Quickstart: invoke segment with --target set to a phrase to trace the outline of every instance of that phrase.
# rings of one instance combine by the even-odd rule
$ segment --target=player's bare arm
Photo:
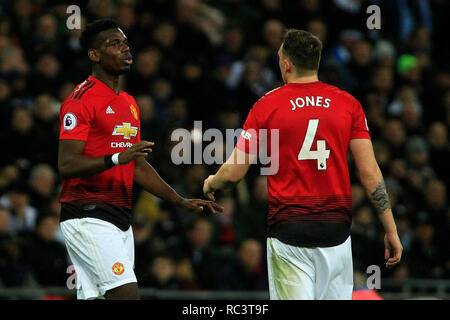
[[[234,186],[242,180],[245,176],[252,162],[253,155],[244,152],[236,148],[235,148],[227,161],[219,168],[218,172],[214,175],[210,175],[204,182],[203,191],[205,196],[209,198],[210,200],[214,200],[214,192],[217,190],[221,190],[230,188]]]
[[[194,212],[202,212],[206,206],[207,209],[213,213],[219,212],[223,212],[223,207],[214,202],[200,199],[186,199],[182,197],[162,179],[156,171],[143,157],[137,159],[134,174],[134,181],[139,185],[152,194],[179,207],[180,207],[187,211]]]
[[[390,268],[400,262],[403,248],[399,239],[396,226],[392,212],[389,198],[381,171],[376,161],[371,141],[367,139],[353,139],[350,143],[350,149],[354,159],[359,179],[380,219],[386,232],[384,241],[385,245],[385,251],[386,267]]]
[[[59,172],[64,179],[91,176],[107,170],[108,168],[105,162],[104,156],[96,157],[89,157],[82,155],[86,141],[65,139],[59,142],[58,166]],[[155,144],[152,142],[142,141],[135,144],[126,150],[120,153],[118,158],[119,164],[125,164],[140,157],[145,157],[152,151],[151,147]]]
[[[374,191],[370,194],[370,199],[374,207],[378,213],[384,213],[384,211],[391,208],[389,197],[386,188],[383,177],[382,179],[381,177],[381,181],[379,181]]]

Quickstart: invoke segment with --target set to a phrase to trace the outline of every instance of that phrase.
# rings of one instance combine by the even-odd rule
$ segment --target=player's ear
[[[291,72],[293,67],[293,66],[292,62],[288,59],[283,59],[284,67],[286,73]]]
[[[99,52],[97,50],[93,49],[89,49],[88,52],[88,56],[91,61],[94,62],[98,63],[100,60]]]

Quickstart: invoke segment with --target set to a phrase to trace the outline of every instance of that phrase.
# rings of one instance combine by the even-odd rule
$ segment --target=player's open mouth
[[[133,62],[133,58],[131,54],[129,54],[125,56],[123,60],[125,64],[131,65]]]

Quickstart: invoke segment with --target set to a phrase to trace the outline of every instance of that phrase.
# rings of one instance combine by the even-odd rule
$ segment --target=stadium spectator
[[[242,291],[263,290],[268,290],[267,277],[262,263],[264,251],[260,242],[254,239],[245,239],[240,245],[236,256],[224,266],[223,266],[218,274],[217,289],[222,290],[238,290]]]
[[[35,282],[31,272],[31,267],[23,262],[22,238],[17,233],[12,230],[11,221],[11,214],[8,209],[0,206],[0,287],[19,287],[34,286]]]
[[[24,48],[25,46],[25,52],[28,61],[35,63],[37,58],[45,53],[58,54],[58,50],[61,50],[61,37],[58,36],[58,24],[57,20],[53,15],[49,14],[44,14],[39,17],[35,24],[35,27],[32,32],[25,41]]]
[[[68,261],[67,256],[66,249],[63,244],[56,239],[56,233],[58,226],[59,218],[51,215],[41,215],[37,221],[35,231],[27,235],[24,242],[22,258],[26,265],[30,266],[33,274],[38,284],[42,286],[58,286],[62,287],[66,285]]]
[[[438,177],[444,181],[449,181],[449,170],[447,170],[448,160],[450,157],[450,150],[448,142],[448,130],[444,123],[436,121],[430,124],[427,135],[427,140],[430,146],[429,162]]]
[[[177,289],[178,287],[177,282],[175,278],[175,263],[173,259],[169,256],[164,254],[157,254],[153,259],[146,273],[142,276],[141,285],[146,287],[150,287],[158,289]]]
[[[16,166],[12,165],[6,165],[1,168],[0,173],[0,194],[5,194],[9,187],[13,184],[19,180],[20,174],[19,170]]]
[[[242,203],[242,211],[235,215],[238,220],[237,224],[239,227],[238,232],[239,240],[241,241],[246,238],[252,238],[257,239],[260,243],[264,244],[266,240],[266,231],[267,227],[266,218],[264,212],[266,212],[268,207],[267,202],[267,177],[263,176],[259,176],[254,180],[252,191],[248,200]]]
[[[414,238],[413,231],[411,225],[411,220],[405,207],[395,206],[397,225],[399,236],[403,246],[404,250],[406,256],[408,256],[411,249],[412,242]]]
[[[214,230],[214,225],[211,220],[205,217],[198,217],[191,222],[186,232],[186,239],[176,255],[183,257],[188,256],[191,260],[195,276],[201,289],[214,289],[214,281],[217,269],[220,264],[219,255],[212,247],[213,234]]]
[[[217,202],[225,208],[221,215],[214,216],[218,223],[219,230],[218,233],[218,245],[223,246],[226,248],[231,248],[236,240],[236,236],[235,232],[236,228],[234,221],[234,218],[236,210],[236,203],[233,197],[227,196],[229,197],[223,197]]]
[[[44,212],[48,210],[50,206],[50,202],[55,194],[55,190],[56,174],[52,167],[46,164],[38,164],[31,169],[29,180],[30,196],[30,204],[34,207],[40,212]]]
[[[434,225],[438,226],[446,221],[446,217],[448,209],[447,192],[445,184],[441,181],[437,179],[429,179],[424,186],[424,191],[425,205],[422,209],[428,211],[432,220]]]
[[[32,231],[36,227],[36,223],[39,213],[36,208],[30,205],[30,196],[27,186],[19,182],[10,186],[7,191],[0,199],[0,205],[10,210],[11,214],[11,230],[16,231],[23,231],[27,230]]]
[[[148,271],[149,266],[149,262],[152,261],[156,253],[162,250],[164,247],[161,246],[161,240],[154,236],[154,223],[148,218],[141,214],[137,214],[134,216],[133,227],[133,232],[135,244],[135,255],[136,259],[135,264],[135,272],[138,278],[142,280]]]
[[[20,167],[18,168],[28,169],[29,166],[37,162],[37,157],[40,151],[39,146],[34,139],[37,137],[37,132],[31,110],[21,106],[15,108],[12,112],[9,125],[1,129],[0,141],[5,148],[9,151],[4,154],[0,162],[4,164],[9,163],[14,163]]]
[[[352,241],[352,252],[354,257],[354,268],[363,272],[365,272],[367,266],[375,264],[379,264],[380,260],[371,253],[383,249],[378,242],[378,233],[375,224],[374,216],[370,207],[366,205],[364,205],[354,210],[354,216],[351,231]]]
[[[443,276],[443,265],[440,264],[440,259],[436,242],[435,232],[435,228],[432,224],[428,213],[423,211],[418,213],[415,220],[414,235],[415,235],[408,258],[409,260],[409,273],[411,277],[434,278],[438,278]]]
[[[200,287],[196,280],[193,268],[191,259],[188,257],[184,257],[177,260],[176,263],[175,277],[178,284],[178,290],[196,290],[200,289]]]

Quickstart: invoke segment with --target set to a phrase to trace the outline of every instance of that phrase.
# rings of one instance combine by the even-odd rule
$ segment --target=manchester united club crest
[[[136,120],[138,120],[138,116],[136,108],[131,104],[130,106],[130,110]]]
[[[114,274],[119,275],[123,274],[124,270],[124,267],[122,263],[121,263],[118,262],[113,265],[112,270]]]

